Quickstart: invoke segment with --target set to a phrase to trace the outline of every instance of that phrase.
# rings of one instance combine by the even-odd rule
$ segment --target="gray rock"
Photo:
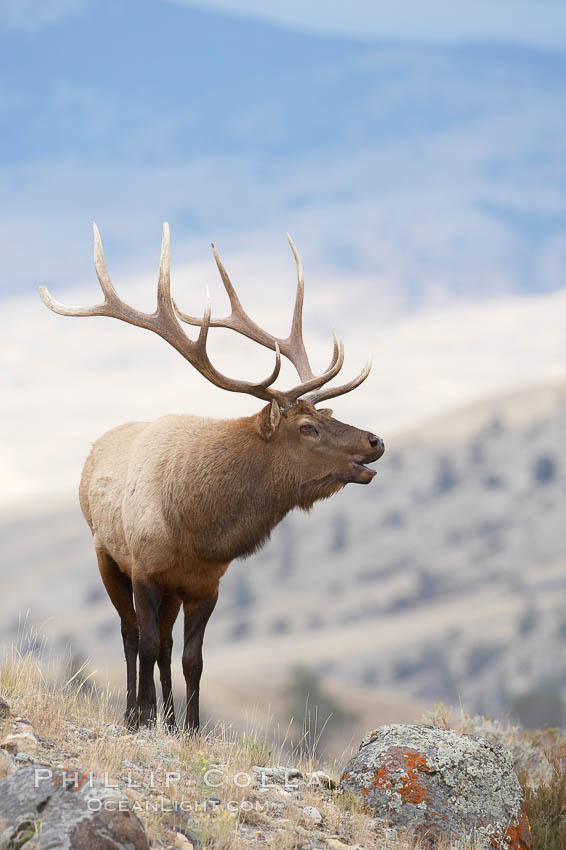
[[[478,848],[502,847],[506,850],[525,850],[532,847],[530,831],[524,808],[522,795],[509,752],[504,748],[479,737],[459,734],[434,727],[414,725],[386,725],[372,732],[363,740],[358,753],[348,763],[340,781],[341,790],[360,794],[367,809],[393,826],[411,830],[420,840],[433,847],[441,840],[470,837]]]
[[[86,740],[91,740],[97,736],[94,730],[86,727],[79,727],[77,730],[78,738]]]
[[[302,817],[305,822],[310,825],[315,826],[321,824],[323,819],[321,814],[319,810],[312,806],[305,806],[302,811]]]
[[[114,737],[118,737],[130,734],[129,730],[125,727],[115,724],[108,724],[105,729],[106,733]]]
[[[330,790],[336,790],[337,784],[326,772],[319,770],[312,772],[306,774],[306,781],[307,787],[321,787]]]
[[[131,808],[131,803],[118,789],[106,787],[103,783],[77,771],[63,771],[36,763],[20,769],[0,783],[0,850],[23,847],[32,837],[34,850],[114,850],[149,850],[149,844],[142,826]]]
[[[265,767],[253,766],[253,770],[257,783],[264,787],[268,786],[274,782],[289,787],[296,787],[297,780],[302,778],[302,774],[298,769],[281,766],[267,766]]]

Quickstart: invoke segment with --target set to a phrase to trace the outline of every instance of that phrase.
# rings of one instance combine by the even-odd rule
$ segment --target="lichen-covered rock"
[[[434,847],[440,839],[472,838],[476,846],[492,850],[527,850],[532,847],[531,835],[524,808],[522,794],[508,750],[482,738],[421,725],[386,725],[372,732],[362,742],[358,752],[347,765],[340,782],[341,790],[361,794],[366,808],[393,826],[410,830],[421,840]]]
[[[75,770],[63,771],[37,763],[18,770],[0,783],[0,850],[29,847],[35,850],[126,850],[149,850],[149,845],[143,828],[131,808],[131,803],[118,789],[109,787],[88,775]]]
[[[323,818],[320,812],[316,807],[310,806],[305,806],[302,810],[302,818],[305,823],[310,826],[317,826],[322,823]]]
[[[289,787],[296,787],[297,780],[302,778],[302,774],[298,769],[281,766],[253,766],[253,770],[256,783],[263,787],[276,783]]]

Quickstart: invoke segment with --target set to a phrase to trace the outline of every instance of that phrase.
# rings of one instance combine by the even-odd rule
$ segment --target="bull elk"
[[[153,723],[156,717],[155,662],[160,672],[165,721],[172,729],[175,725],[171,680],[172,629],[182,604],[184,611],[184,642],[182,661],[187,697],[185,728],[190,731],[199,728],[199,694],[204,630],[217,601],[220,580],[233,559],[251,554],[265,544],[273,528],[295,507],[307,510],[318,500],[328,498],[349,483],[369,484],[376,472],[365,465],[382,457],[384,442],[374,434],[337,421],[328,409],[316,409],[315,404],[353,390],[369,375],[370,363],[350,383],[322,389],[341,369],[345,353],[335,334],[331,364],[320,376],[313,375],[302,338],[303,276],[301,261],[291,238],[287,236],[296,263],[298,283],[290,336],[281,340],[262,329],[245,312],[214,246],[214,257],[232,307],[229,317],[213,320],[209,301],[201,319],[184,314],[170,297],[169,227],[164,223],[155,312],[148,314],[134,309],[119,298],[108,273],[99,232],[94,224],[94,265],[105,301],[92,307],[68,307],[54,300],[45,287],[40,287],[40,297],[51,311],[68,316],[108,316],[152,331],[169,343],[210,382],[225,390],[249,394],[267,403],[255,416],[217,420],[187,415],[166,415],[152,422],[132,422],[113,428],[94,443],[83,469],[79,492],[80,506],[91,530],[102,581],[120,617],[127,672],[126,720],[130,726]],[[256,384],[222,375],[210,362],[206,346],[210,327],[229,328],[276,352],[272,374]],[[294,365],[301,383],[286,391],[273,388],[281,367],[281,354]],[[201,328],[195,341],[185,333],[179,321]]]

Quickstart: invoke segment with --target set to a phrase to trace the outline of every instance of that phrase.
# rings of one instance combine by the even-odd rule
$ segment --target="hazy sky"
[[[566,9],[563,0],[464,0],[405,0],[401,3],[381,0],[351,0],[347,3],[324,0],[290,0],[267,3],[262,0],[210,0],[195,4],[187,0],[174,0],[180,3],[250,15],[314,31],[327,31],[367,38],[384,37],[449,41],[477,39],[513,41],[545,45],[566,46]]]
[[[186,6],[250,16],[316,32],[330,32],[364,38],[395,38],[440,41],[479,40],[511,41],[551,46],[566,47],[566,10],[563,0],[429,0],[406,0],[402,3],[382,0],[351,0],[347,3],[324,0],[287,0],[283,2],[268,2],[257,0],[155,0],[155,2],[174,2]],[[30,28],[49,25],[56,20],[87,9],[95,0],[1,0],[0,5],[0,25]],[[143,10],[144,2],[134,4],[137,15]]]
[[[0,92],[0,247],[4,258],[0,292],[34,291],[39,281],[59,287],[91,278],[90,221],[98,221],[116,271],[146,272],[153,262],[153,246],[164,218],[171,223],[176,261],[208,258],[208,242],[215,240],[228,259],[243,251],[257,258],[258,248],[287,261],[283,232],[291,231],[310,271],[327,267],[348,275],[359,273],[389,283],[387,292],[412,306],[434,293],[549,290],[562,285],[566,239],[566,164],[562,143],[566,130],[566,50],[492,43],[493,39],[511,37],[560,42],[565,4],[552,2],[503,2],[378,4],[358,0],[345,4],[254,3],[250,0],[217,0],[196,6],[172,0],[109,3],[78,0],[3,0],[0,17]],[[381,296],[371,302],[381,318],[386,310]],[[449,44],[417,41],[424,36]],[[474,44],[453,41],[478,36]]]

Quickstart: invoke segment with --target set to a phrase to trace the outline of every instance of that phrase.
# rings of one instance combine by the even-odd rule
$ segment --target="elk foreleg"
[[[152,582],[145,580],[134,580],[133,588],[136,611],[139,628],[139,675],[137,705],[140,725],[149,725],[155,722],[156,716],[156,695],[154,679],[154,669],[160,649],[159,608],[164,593]]]
[[[176,725],[173,701],[171,675],[171,656],[173,643],[172,632],[173,626],[177,617],[181,603],[179,597],[167,595],[162,600],[159,611],[160,646],[157,660],[162,688],[164,719],[169,729],[174,729]]]
[[[121,619],[121,628],[127,671],[127,703],[124,718],[127,725],[133,727],[136,723],[136,674],[138,646],[138,626],[133,601],[132,583],[130,577],[121,571],[115,561],[105,552],[97,551],[97,557],[100,574],[106,590]]]
[[[200,680],[203,666],[202,657],[202,644],[206,626],[216,604],[218,594],[216,593],[198,602],[186,601],[184,605],[184,645],[182,663],[186,685],[187,703],[185,721],[185,731],[197,731],[199,727],[199,700]]]

